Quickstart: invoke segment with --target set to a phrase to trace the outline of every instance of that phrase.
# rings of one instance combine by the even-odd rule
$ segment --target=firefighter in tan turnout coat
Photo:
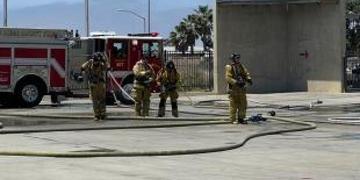
[[[101,53],[95,53],[92,58],[85,63],[81,66],[81,72],[85,72],[88,78],[89,87],[90,91],[90,96],[92,100],[93,104],[93,108],[95,117],[95,120],[104,120],[106,117],[106,82],[107,76],[106,76],[108,65],[104,57]]]
[[[150,84],[155,80],[155,76],[154,71],[150,64],[148,64],[148,60],[145,58],[143,58],[137,62],[133,68],[133,72],[135,76],[134,86],[135,94],[134,101],[135,99],[135,108],[136,116],[149,116],[150,102],[151,91],[150,90]]]
[[[174,117],[178,117],[178,107],[177,100],[179,96],[177,92],[177,87],[180,80],[180,76],[175,67],[174,63],[172,61],[168,61],[170,62],[167,62],[165,68],[162,68],[159,72],[156,80],[158,84],[161,87],[160,100],[159,108],[158,117],[162,117],[165,116],[166,102],[167,98],[170,97],[172,108],[172,114]]]
[[[225,70],[225,72],[226,80],[229,85],[229,93],[230,105],[229,109],[230,117],[230,121],[235,124],[241,123],[242,124],[248,123],[244,120],[246,116],[247,101],[246,96],[246,83],[252,85],[252,80],[249,73],[245,67],[240,63],[240,58],[241,58],[240,54],[232,54],[230,58],[233,62],[231,65],[226,65]]]

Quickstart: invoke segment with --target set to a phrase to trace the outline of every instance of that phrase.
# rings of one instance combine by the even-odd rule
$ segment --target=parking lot
[[[295,132],[259,137],[251,140],[244,146],[233,150],[210,153],[170,156],[124,157],[66,158],[7,156],[0,156],[1,179],[115,179],[174,179],[360,179],[360,156],[359,152],[360,132],[359,120],[360,114],[360,94],[330,94],[289,93],[285,94],[248,95],[249,103],[248,115],[259,114],[265,114],[271,110],[276,111],[277,116],[302,121],[308,121],[315,122],[318,127],[314,130]],[[188,96],[182,94],[180,101],[181,120],[145,120],[131,119],[134,113],[131,107],[108,106],[108,113],[110,120],[96,123],[92,118],[91,102],[86,99],[69,99],[56,108],[50,104],[48,99],[44,100],[40,106],[32,109],[10,109],[2,108],[0,112],[5,131],[20,130],[27,130],[111,127],[124,127],[121,129],[12,134],[1,134],[0,139],[0,151],[47,152],[110,152],[114,151],[125,152],[170,151],[213,148],[241,143],[247,137],[253,134],[270,131],[299,128],[300,125],[275,121],[251,122],[247,125],[235,125],[226,123],[154,128],[129,129],[125,127],[166,125],[200,123],[190,118],[210,118],[226,119],[227,109],[227,95],[208,95],[201,93],[195,93]],[[155,116],[158,103],[157,97],[153,95],[152,106],[152,116]],[[199,105],[194,103],[207,100]]]

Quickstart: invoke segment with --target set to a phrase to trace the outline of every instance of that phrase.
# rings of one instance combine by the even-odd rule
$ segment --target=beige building
[[[215,92],[224,93],[227,87],[224,75],[225,64],[230,63],[229,56],[232,52],[241,53],[243,62],[251,73],[254,80],[254,86],[249,88],[249,92],[260,93],[301,91],[320,92],[342,92],[344,75],[343,61],[345,53],[345,0],[216,0],[215,15],[215,59],[214,68]]]

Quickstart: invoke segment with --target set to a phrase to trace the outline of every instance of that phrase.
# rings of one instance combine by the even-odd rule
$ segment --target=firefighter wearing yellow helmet
[[[150,90],[150,84],[155,80],[155,76],[154,71],[150,64],[148,62],[147,58],[143,57],[145,58],[143,58],[137,62],[133,68],[133,72],[135,76],[134,86],[135,94],[134,101],[135,99],[135,108],[136,116],[149,116],[150,102],[151,91]]]
[[[92,100],[93,104],[93,108],[95,119],[96,121],[103,120],[106,118],[106,82],[107,76],[106,76],[108,65],[104,57],[101,53],[94,53],[93,57],[81,66],[81,73],[85,72],[87,76],[89,85],[90,92],[90,96]]]
[[[226,65],[225,70],[225,72],[226,80],[229,85],[229,93],[230,105],[229,110],[230,116],[230,120],[233,124],[237,124],[239,123],[244,124],[248,123],[245,121],[247,104],[246,93],[246,85],[247,83],[251,85],[253,84],[251,77],[248,71],[247,70],[240,62],[241,57],[240,54],[232,54],[229,58],[233,61],[231,65]]]
[[[166,103],[167,98],[170,97],[172,109],[172,114],[174,117],[178,117],[178,107],[177,100],[179,96],[177,92],[177,86],[180,80],[180,76],[175,67],[174,63],[172,61],[168,61],[170,62],[167,62],[165,68],[162,68],[159,72],[157,76],[156,80],[159,86],[161,87],[160,100],[158,115],[158,117],[164,117],[165,115]]]

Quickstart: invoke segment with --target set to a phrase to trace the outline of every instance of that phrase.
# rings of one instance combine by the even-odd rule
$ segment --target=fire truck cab
[[[70,66],[69,65],[68,77],[70,77],[69,88],[71,89],[71,93],[75,95],[87,94],[87,88],[83,88],[88,84],[77,82],[75,77],[79,72],[81,64],[85,63],[94,52],[103,52],[109,59],[110,70],[117,82],[120,82],[121,86],[130,95],[133,88],[134,76],[132,69],[138,60],[145,57],[149,60],[149,64],[151,65],[155,72],[158,72],[161,68],[163,64],[163,38],[159,37],[157,33],[151,33],[149,34],[130,34],[127,36],[99,35],[81,38],[74,41],[69,52]],[[132,104],[132,100],[120,90],[112,79],[108,78],[108,90],[107,97],[110,102],[114,100],[114,96],[112,90],[115,94],[116,98],[125,104]],[[154,82],[151,87],[154,92],[159,90]]]
[[[80,72],[80,66],[88,60],[94,52],[103,52],[108,58],[110,69],[116,80],[129,94],[132,90],[134,78],[132,71],[133,66],[138,60],[144,56],[149,59],[150,63],[156,72],[160,69],[163,63],[163,57],[162,53],[163,45],[163,39],[155,33],[148,34],[121,36],[109,35],[99,35],[92,37],[74,37],[72,32],[65,30],[35,29],[0,28],[0,104],[12,106],[33,107],[40,103],[44,95],[52,95],[53,102],[58,95],[73,96],[81,96],[88,95],[88,85],[86,79],[82,82],[78,81],[76,77]],[[119,99],[122,103],[131,104],[131,100],[115,85],[114,81],[109,79],[107,96],[110,102],[114,100],[113,92],[115,92],[115,97]],[[154,83],[153,91],[157,90]]]

